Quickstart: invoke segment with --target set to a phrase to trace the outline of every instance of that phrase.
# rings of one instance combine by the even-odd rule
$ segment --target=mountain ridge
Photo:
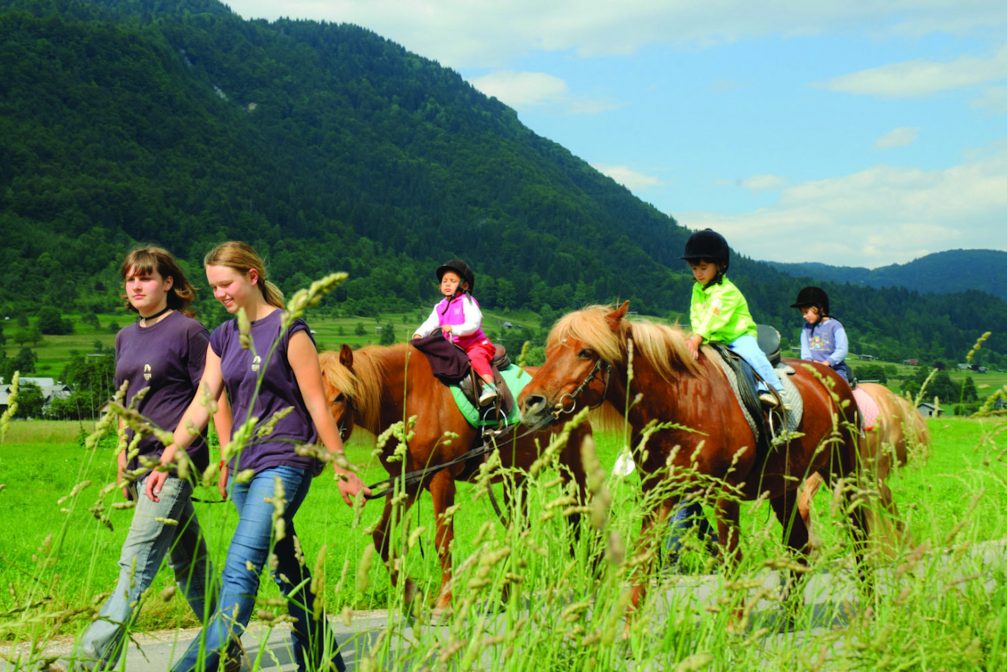
[[[428,306],[436,297],[432,269],[445,259],[462,255],[476,268],[479,301],[495,309],[531,309],[545,316],[589,304],[630,299],[637,311],[673,319],[686,318],[692,278],[679,258],[688,231],[562,147],[524,127],[513,110],[476,90],[457,74],[360,26],[299,21],[245,21],[214,0],[0,0],[0,227],[6,244],[0,250],[0,307],[9,312],[38,310],[40,304],[87,311],[117,306],[117,265],[126,248],[139,242],[160,243],[175,252],[197,278],[202,253],[225,238],[244,238],[265,254],[272,275],[289,292],[332,270],[347,270],[351,277],[327,303],[328,309],[363,315]],[[959,357],[975,342],[977,324],[996,333],[986,345],[991,353],[1007,353],[1007,304],[972,291],[949,297],[834,283],[827,285],[860,351],[937,358]],[[776,324],[793,340],[800,323],[789,305],[802,282],[767,264],[735,254],[730,271],[760,320]],[[204,295],[204,316],[217,307]]]
[[[954,249],[932,253],[903,264],[893,264],[873,269],[861,267],[836,266],[820,263],[796,263],[766,262],[778,270],[794,277],[812,277],[832,281],[872,287],[903,287],[921,292],[942,294],[973,290],[984,291],[1007,301],[1007,252],[989,249],[977,248],[973,249]]]

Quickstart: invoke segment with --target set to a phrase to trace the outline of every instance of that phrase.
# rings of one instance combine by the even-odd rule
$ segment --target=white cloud
[[[742,0],[712,0],[700,3],[689,0],[551,0],[436,0],[293,0],[231,0],[227,3],[243,17],[272,19],[287,16],[360,24],[448,67],[500,67],[520,55],[536,51],[572,51],[583,56],[603,54],[628,54],[652,44],[708,45],[759,36],[813,34],[849,30],[904,33],[916,35],[962,31],[980,27],[990,31],[1007,26],[1007,3],[984,0],[894,0],[882,3],[849,2],[845,0],[782,0],[757,6]]]
[[[990,87],[984,91],[972,101],[972,107],[994,114],[1007,114],[1007,87]]]
[[[722,232],[736,249],[753,258],[791,262],[817,261],[831,264],[874,267],[894,262],[903,263],[932,252],[957,248],[989,248],[1007,250],[1007,147],[999,145],[960,165],[942,170],[926,170],[878,166],[845,176],[804,183],[785,189],[778,203],[741,216],[708,212],[674,213],[680,223],[691,228],[709,227]],[[779,241],[792,241],[788,247],[779,247]]]
[[[565,81],[548,73],[536,72],[520,72],[501,70],[469,80],[473,86],[486,95],[495,97],[502,102],[516,109],[525,109],[533,107],[553,107],[572,114],[596,114],[620,107],[609,101],[580,98],[572,96]]]
[[[779,189],[784,186],[788,182],[785,178],[775,175],[768,174],[764,175],[758,175],[747,178],[741,181],[741,186],[752,191],[763,191]]]
[[[562,79],[545,73],[533,72],[498,71],[488,75],[472,79],[471,84],[486,95],[495,97],[506,104],[516,108],[553,103],[568,97],[568,87]]]
[[[604,174],[631,190],[635,190],[650,187],[658,186],[662,183],[659,178],[645,174],[623,165],[607,165],[591,164],[595,169]]]
[[[881,149],[891,149],[911,145],[918,139],[918,129],[907,127],[898,127],[878,138],[875,142],[875,146]]]
[[[838,77],[824,83],[824,87],[837,91],[859,95],[869,95],[892,98],[917,97],[1007,79],[1007,46],[1000,48],[994,55],[985,58],[965,57],[945,62],[925,60],[912,60],[863,70]]]

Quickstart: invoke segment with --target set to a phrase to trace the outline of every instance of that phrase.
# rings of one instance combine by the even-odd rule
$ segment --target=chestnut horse
[[[907,461],[910,448],[920,450],[925,454],[930,444],[929,431],[923,418],[907,399],[893,392],[882,384],[865,382],[858,385],[858,390],[866,393],[877,407],[877,418],[872,428],[866,430],[859,444],[861,463],[865,473],[873,480],[878,492],[879,501],[891,514],[895,514],[896,508],[886,481],[894,465],[904,465]],[[893,543],[902,532],[897,517],[890,518],[870,507],[867,512],[867,523],[872,539],[887,539]],[[815,473],[808,478],[801,490],[798,504],[801,516],[811,530],[810,513],[811,501],[822,482],[821,476]],[[891,545],[885,550],[894,550]]]
[[[793,436],[764,455],[756,455],[756,439],[726,376],[705,345],[697,361],[690,356],[684,332],[676,327],[625,319],[628,302],[618,308],[594,306],[565,315],[553,327],[547,341],[546,360],[519,397],[524,421],[529,424],[552,422],[581,405],[596,407],[607,401],[619,409],[629,407],[626,416],[632,431],[632,446],[639,446],[644,429],[655,422],[664,423],[647,439],[645,452],[634,454],[645,495],[670,478],[688,478],[695,488],[696,472],[718,479],[716,510],[719,542],[728,561],[738,561],[739,500],[766,496],[783,528],[786,543],[804,562],[809,533],[801,516],[794,515],[799,483],[811,472],[820,471],[828,482],[858,475],[857,437],[858,417],[850,388],[833,370],[821,365],[796,366],[792,378],[803,399],[804,415]],[[660,495],[660,504],[645,513],[641,538],[651,549],[657,544],[659,525],[666,520],[678,494]],[[848,506],[859,558],[865,528],[859,506]],[[639,575],[633,590],[633,606],[638,606],[647,579]],[[853,488],[842,488],[849,499]],[[630,372],[630,346],[633,352]]]
[[[479,460],[465,460],[464,455],[471,449],[481,445],[480,432],[469,424],[459,410],[449,388],[434,376],[427,358],[411,345],[367,346],[355,352],[344,344],[339,352],[321,352],[320,359],[327,399],[345,441],[356,424],[377,436],[397,422],[415,416],[415,425],[410,425],[411,436],[404,461],[389,461],[398,444],[397,439],[389,440],[381,455],[381,460],[392,479],[404,473],[429,470],[431,475],[406,487],[403,517],[425,487],[431,493],[436,523],[435,541],[442,571],[442,584],[436,606],[445,607],[450,603],[451,558],[450,548],[453,537],[452,517],[443,515],[455,503],[455,481],[467,479],[478,472]],[[556,430],[525,432],[518,429],[513,433],[514,441],[503,440],[498,450],[503,467],[526,469],[532,465]],[[586,422],[572,430],[559,458],[564,467],[564,477],[574,479],[583,501],[586,491],[586,479],[581,461],[580,444],[592,431]],[[397,583],[397,573],[390,559],[389,538],[393,504],[390,491],[386,497],[381,520],[373,531],[374,544],[389,570],[393,584]],[[448,468],[437,468],[455,460]]]

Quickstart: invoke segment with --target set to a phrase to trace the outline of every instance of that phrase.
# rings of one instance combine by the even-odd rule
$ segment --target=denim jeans
[[[293,518],[309,490],[312,476],[309,471],[286,466],[263,469],[245,484],[233,484],[231,496],[239,515],[238,525],[228,549],[217,608],[199,635],[172,669],[176,672],[217,669],[221,655],[232,639],[239,638],[250,620],[259,586],[260,576],[269,556],[271,545],[277,564],[271,568],[271,576],[287,599],[288,614],[292,617],[292,645],[298,670],[333,669],[346,670],[333,637],[326,642],[327,629],[324,614],[315,617],[310,571],[297,558],[294,541],[295,533]],[[272,544],[274,535],[273,515],[276,510],[277,485],[282,486],[284,537]]]
[[[692,527],[697,527],[698,537],[701,542],[717,542],[717,534],[710,525],[699,502],[682,502],[678,504],[674,511],[669,525],[670,531],[665,543],[666,561],[673,565],[678,562],[682,546],[681,538]]]
[[[131,524],[122,548],[119,562],[120,572],[116,587],[101,609],[99,616],[82,635],[74,660],[76,667],[99,669],[114,666],[122,654],[127,628],[138,617],[141,594],[149,588],[166,555],[174,572],[176,581],[195,614],[202,621],[207,616],[206,594],[213,596],[214,590],[207,590],[207,582],[213,575],[204,540],[191,501],[192,487],[188,481],[170,476],[165,482],[156,503],[143,495],[144,481],[138,482],[138,497]],[[158,518],[176,520],[178,526],[159,523]]]
[[[739,355],[752,366],[765,383],[760,382],[758,386],[759,391],[765,391],[765,384],[769,384],[775,390],[782,393],[783,389],[782,384],[768,359],[759,346],[756,337],[749,335],[745,335],[728,344],[728,347]]]

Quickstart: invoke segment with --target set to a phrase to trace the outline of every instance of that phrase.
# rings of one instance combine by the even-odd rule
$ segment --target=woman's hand
[[[371,491],[355,473],[335,466],[336,478],[341,495],[345,503],[349,506],[353,506],[354,500],[359,494],[370,495]]]
[[[148,498],[155,503],[159,502],[159,494],[164,484],[168,477],[168,472],[156,470],[149,475],[145,481],[145,493]]]

